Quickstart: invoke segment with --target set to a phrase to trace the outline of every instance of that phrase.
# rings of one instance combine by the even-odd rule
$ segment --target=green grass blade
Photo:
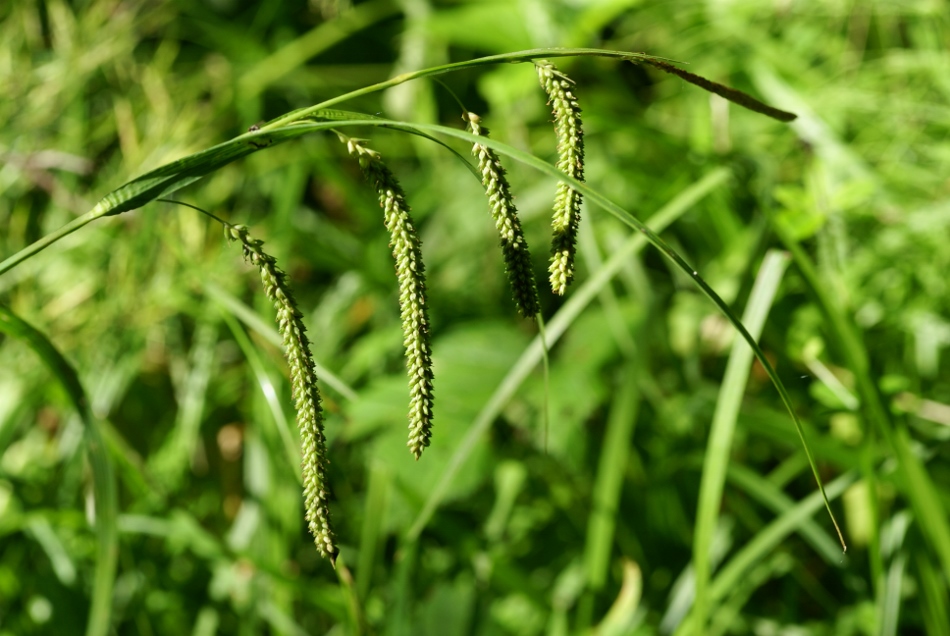
[[[639,618],[637,611],[639,607],[643,588],[642,572],[637,564],[626,559],[623,564],[623,580],[619,594],[603,619],[593,632],[600,636],[623,636],[629,634],[636,628]]]
[[[364,602],[368,596],[371,585],[381,541],[385,536],[392,478],[387,468],[379,462],[374,460],[368,465],[368,484],[364,508],[364,517],[361,531],[359,552],[357,557],[356,588],[357,598]]]
[[[77,575],[76,565],[60,538],[53,529],[47,517],[41,513],[34,513],[29,520],[23,527],[36,542],[48,558],[53,571],[56,577],[61,584],[68,587],[74,585]]]
[[[881,636],[897,636],[899,627],[899,618],[905,567],[906,563],[906,556],[905,552],[899,552],[893,560],[887,574],[884,587],[884,593],[883,614],[881,618]]]
[[[631,360],[627,365],[610,410],[592,495],[592,507],[588,522],[584,559],[588,585],[594,591],[602,589],[607,580],[623,478],[626,473],[627,461],[638,414],[641,395],[638,385],[639,375],[635,362]]]
[[[91,605],[86,631],[86,636],[105,636],[110,631],[113,591],[118,556],[117,511],[117,496],[114,473],[101,432],[91,412],[86,394],[74,369],[45,335],[20,318],[4,305],[0,305],[0,331],[25,342],[43,361],[64,389],[83,422],[89,460],[93,477],[93,490],[96,507],[97,558]]]
[[[822,507],[823,501],[820,493],[813,493],[779,517],[757,535],[723,567],[711,584],[711,598],[714,602],[724,598],[730,589],[735,586],[746,570],[776,547],[792,532]],[[852,471],[836,479],[828,485],[827,492],[830,499],[838,498],[857,478],[858,474]]]
[[[694,624],[699,635],[704,632],[708,615],[710,566],[709,553],[713,532],[718,521],[724,483],[731,456],[732,441],[738,415],[753,360],[753,351],[742,341],[737,340],[733,344],[714,413],[703,465],[693,546],[693,562],[696,579],[696,589],[694,605]],[[754,285],[742,320],[754,338],[760,335],[789,259],[786,253],[771,251],[766,254]]]
[[[454,478],[473,450],[478,440],[487,430],[504,406],[543,357],[544,345],[540,337],[536,337],[526,349],[480,412],[457,448],[425,504],[405,536],[410,543],[414,542],[426,525],[447,492]],[[548,324],[546,331],[546,346],[553,346],[566,330],[603,288],[620,270],[625,262],[644,247],[648,241],[641,233],[629,237],[620,249],[616,250],[609,260],[572,294]],[[657,231],[661,231],[673,222],[709,193],[727,181],[729,174],[724,168],[717,168],[684,190],[654,215],[648,223]]]
[[[177,490],[185,476],[201,438],[201,425],[206,407],[208,386],[215,371],[215,353],[218,337],[217,315],[212,320],[205,311],[200,310],[201,315],[195,328],[192,347],[188,357],[188,366],[175,388],[176,400],[179,406],[173,427],[162,445],[149,459],[148,463],[152,473],[169,491]]]

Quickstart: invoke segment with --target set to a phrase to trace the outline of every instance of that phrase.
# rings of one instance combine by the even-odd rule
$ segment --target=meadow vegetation
[[[950,283],[950,15],[938,0],[795,0],[431,2],[427,0],[146,2],[135,0],[13,0],[0,8],[0,359],[0,635],[55,634],[519,634],[949,635],[950,552]],[[550,47],[582,47],[657,55],[562,55]],[[552,203],[560,210],[551,262]],[[450,64],[455,72],[434,74],[403,75]],[[489,64],[472,60],[539,49]]]

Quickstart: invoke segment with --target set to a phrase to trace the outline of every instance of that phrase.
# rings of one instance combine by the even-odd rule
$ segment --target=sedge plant
[[[348,135],[354,128],[367,135],[379,127],[412,134],[445,145],[447,139],[468,143],[477,165],[456,154],[480,180],[487,196],[487,207],[498,234],[502,261],[519,315],[540,321],[541,307],[529,249],[502,161],[515,161],[558,180],[554,196],[548,282],[554,295],[564,296],[575,277],[575,255],[582,199],[636,230],[639,240],[649,242],[687,276],[724,315],[748,345],[774,385],[793,420],[818,486],[818,497],[836,523],[792,400],[770,361],[741,320],[690,264],[649,226],[585,182],[584,137],[581,113],[583,90],[553,62],[564,57],[590,56],[649,66],[671,74],[751,110],[785,122],[796,116],[765,104],[744,93],[683,70],[670,61],[640,53],[579,49],[537,49],[491,56],[409,72],[285,114],[250,129],[238,137],[177,160],[131,180],[104,196],[91,210],[0,262],[0,276],[5,276],[49,246],[96,220],[143,208],[237,161],[309,134],[336,134],[360,167],[379,202],[395,264],[409,388],[408,447],[415,459],[424,459],[424,451],[438,431],[438,408],[433,398],[438,379],[432,364],[431,324],[422,245],[408,202],[412,193],[405,192],[394,173],[367,141]],[[466,111],[463,118],[465,129],[381,118],[372,114],[340,110],[337,105],[405,83],[468,69],[504,63],[533,63],[552,112],[557,160],[554,164],[491,137],[478,114]],[[320,384],[299,308],[290,287],[292,282],[246,226],[223,221],[228,239],[239,243],[247,261],[259,269],[266,295],[276,311],[276,320],[287,361],[302,448],[302,476],[306,518],[319,553],[335,564],[338,551],[329,513],[332,486],[329,482]],[[438,493],[427,502],[409,534],[417,537],[438,502]],[[114,570],[115,562],[103,556],[100,567]],[[453,471],[465,459],[464,452],[453,459]],[[93,465],[94,471],[106,471],[101,462]],[[101,610],[95,619],[102,625]]]

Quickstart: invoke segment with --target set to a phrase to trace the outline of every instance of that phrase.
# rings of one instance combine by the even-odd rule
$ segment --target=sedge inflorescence
[[[474,143],[471,151],[478,161],[478,169],[490,203],[491,214],[500,237],[503,256],[514,300],[520,314],[525,317],[533,317],[539,313],[539,303],[536,283],[532,269],[530,254],[513,200],[505,171],[496,153],[485,145]],[[489,130],[482,126],[480,117],[474,113],[468,112],[463,117],[471,133],[477,136],[489,137]]]
[[[374,187],[384,214],[384,221],[391,238],[390,242],[399,286],[399,297],[410,392],[408,447],[417,460],[430,442],[433,416],[433,379],[428,306],[424,265],[422,259],[421,246],[404,192],[397,180],[376,151],[366,147],[362,141],[341,135],[341,140],[346,143],[349,153],[358,158],[362,171]]]
[[[565,174],[579,181],[584,181],[584,147],[581,111],[573,91],[573,81],[546,60],[538,60],[536,66],[541,84],[547,94],[553,111],[555,128],[558,141],[558,158],[557,167]],[[552,292],[562,296],[574,277],[574,262],[582,196],[566,183],[560,182],[557,187],[552,224],[552,254],[549,275]]]
[[[321,400],[310,345],[297,303],[287,282],[285,273],[277,267],[275,258],[263,251],[263,241],[251,238],[245,226],[225,224],[226,238],[241,242],[245,259],[259,269],[265,292],[276,308],[278,328],[290,370],[291,388],[296,410],[302,448],[302,470],[306,519],[318,551],[335,565],[337,551],[331,526],[328,503],[326,439],[324,432]]]

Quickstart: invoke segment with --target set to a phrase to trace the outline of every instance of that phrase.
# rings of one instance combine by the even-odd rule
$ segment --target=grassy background
[[[535,326],[516,317],[481,187],[447,151],[424,140],[374,128],[364,131],[401,179],[419,221],[429,276],[438,407],[432,448],[416,463],[404,446],[406,399],[396,287],[380,211],[354,163],[332,135],[316,135],[255,154],[178,193],[178,197],[252,229],[291,277],[320,362],[340,380],[324,384],[335,520],[344,564],[336,571],[318,557],[303,523],[296,441],[286,371],[259,282],[218,228],[193,211],[160,203],[93,224],[0,277],[1,301],[46,334],[76,367],[101,425],[118,479],[119,569],[110,602],[115,634],[668,634],[948,634],[950,427],[950,288],[950,179],[950,26],[944,2],[934,1],[481,2],[371,1],[348,8],[314,0],[277,3],[15,0],[0,7],[0,253],[5,257],[88,210],[102,195],[138,174],[241,133],[253,124],[411,69],[537,46],[585,46],[646,52],[690,63],[689,70],[748,91],[800,116],[789,126],[749,113],[652,69],[587,57],[558,63],[575,79],[585,116],[588,183],[645,220],[675,201],[666,238],[739,313],[768,312],[760,340],[793,396],[850,547],[842,557],[793,426],[761,368],[740,360],[727,366],[734,334],[712,305],[656,251],[624,252],[630,230],[591,206],[581,228],[579,276],[566,301],[541,292],[545,317],[566,332],[552,348],[547,386],[540,367],[527,365],[523,380],[508,373],[521,360],[531,360]],[[80,420],[40,360],[24,343],[5,337],[0,354],[0,634],[80,633],[86,628],[95,566],[94,506]],[[498,138],[550,161],[555,153],[551,117],[530,65],[507,65],[444,76],[446,83]],[[408,121],[461,126],[459,108],[442,85],[418,81],[344,106]],[[544,279],[552,179],[508,165],[540,280]],[[570,304],[611,269],[584,308]]]

